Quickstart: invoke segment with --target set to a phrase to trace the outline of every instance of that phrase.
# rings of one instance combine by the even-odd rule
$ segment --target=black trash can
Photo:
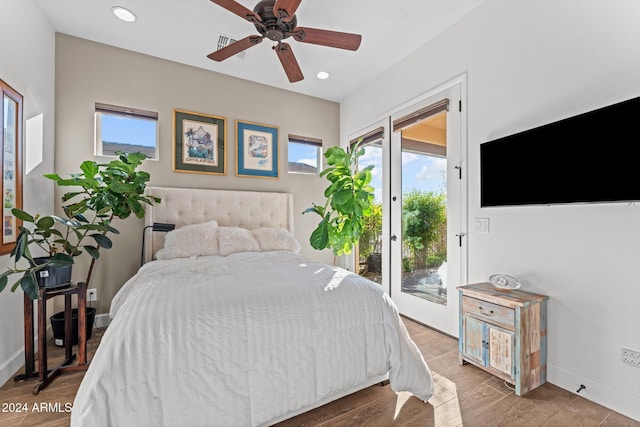
[[[65,312],[63,311],[55,314],[50,317],[54,338],[55,346],[64,347],[64,339],[65,333],[64,329],[65,317]],[[90,340],[95,317],[96,309],[92,307],[86,307],[86,314],[87,334],[86,339]],[[78,309],[72,309],[72,345],[78,345]]]

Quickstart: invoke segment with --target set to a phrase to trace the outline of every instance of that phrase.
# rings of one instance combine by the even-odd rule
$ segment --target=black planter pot
[[[380,273],[382,268],[381,266],[382,262],[382,255],[379,253],[373,253],[367,257],[367,271],[371,273]]]
[[[61,311],[51,316],[50,319],[54,336],[54,341],[56,346],[63,347],[65,334],[64,332],[65,312]],[[86,339],[90,340],[95,317],[96,309],[92,307],[86,307]],[[78,345],[78,309],[72,309],[72,345]]]
[[[49,266],[36,272],[37,279],[39,287],[51,289],[67,286],[69,285],[71,281],[72,265],[56,267]],[[35,264],[40,265],[45,263],[51,258],[47,257],[34,258]]]

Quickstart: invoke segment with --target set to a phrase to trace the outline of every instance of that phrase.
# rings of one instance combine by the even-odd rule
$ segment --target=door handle
[[[397,240],[397,236],[396,235],[393,235],[389,238],[393,241],[396,241]]]

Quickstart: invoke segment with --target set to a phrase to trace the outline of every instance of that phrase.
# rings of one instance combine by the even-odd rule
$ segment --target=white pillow
[[[301,251],[301,246],[294,236],[286,229],[274,227],[265,227],[251,230],[258,243],[263,251],[287,251],[297,253]]]
[[[164,248],[155,253],[158,260],[165,260],[177,258],[186,258],[194,256],[202,256],[219,255],[219,251],[217,235],[218,223],[214,220],[208,222],[183,226],[167,233],[165,240]]]
[[[250,230],[238,227],[218,227],[218,242],[220,255],[226,256],[227,255],[239,252],[258,252],[261,250],[259,245]]]

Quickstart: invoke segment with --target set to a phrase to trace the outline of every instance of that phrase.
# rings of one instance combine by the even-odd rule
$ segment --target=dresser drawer
[[[513,331],[515,327],[515,313],[514,309],[494,304],[489,302],[466,296],[462,296],[462,313],[491,323]]]

